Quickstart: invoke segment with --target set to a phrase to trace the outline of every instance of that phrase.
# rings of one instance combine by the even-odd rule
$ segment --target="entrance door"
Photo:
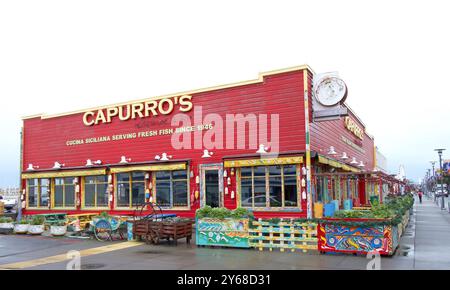
[[[213,207],[223,207],[223,177],[222,168],[221,164],[219,165],[205,165],[201,166],[202,170],[202,182],[201,187],[202,199],[202,206],[207,205]]]

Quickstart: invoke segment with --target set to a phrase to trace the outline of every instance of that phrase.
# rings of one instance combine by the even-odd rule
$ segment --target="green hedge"
[[[213,208],[209,206],[206,206],[200,209],[197,209],[196,213],[196,217],[199,218],[214,218],[218,219],[233,218],[239,219],[240,218],[247,218],[254,219],[253,214],[250,210],[243,208],[237,208],[234,210],[230,210],[226,208]]]

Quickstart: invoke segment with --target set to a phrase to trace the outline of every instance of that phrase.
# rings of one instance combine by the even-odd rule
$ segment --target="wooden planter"
[[[293,252],[297,250],[305,252],[309,250],[317,251],[317,245],[318,241],[317,234],[317,223],[309,222],[296,222],[290,219],[285,220],[283,219],[279,222],[275,224],[270,222],[259,219],[259,220],[253,222],[253,227],[249,229],[249,236],[250,246],[254,247],[260,250],[267,249],[271,251],[274,249],[278,249],[283,253],[285,250]]]
[[[142,239],[150,243],[158,244],[161,239],[172,240],[177,244],[177,240],[182,238],[186,238],[187,243],[189,244],[192,237],[192,221],[169,222],[161,221],[140,220],[133,222],[133,236],[138,239]]]
[[[220,246],[229,247],[248,248],[250,247],[248,238],[249,236],[249,219],[247,218],[238,219],[228,218],[222,219],[204,218],[196,219],[196,244],[200,246]]]
[[[342,225],[324,222],[320,222],[318,228],[318,234],[319,240],[318,247],[320,252],[334,252],[349,253],[366,254],[370,252],[377,252],[381,255],[385,255],[389,256],[393,255],[398,246],[400,237],[407,225],[409,220],[409,212],[403,217],[403,221],[398,225],[376,225],[366,227]],[[329,221],[363,222],[366,221],[371,222],[384,221],[380,219],[356,219],[352,218],[344,219],[330,218]]]

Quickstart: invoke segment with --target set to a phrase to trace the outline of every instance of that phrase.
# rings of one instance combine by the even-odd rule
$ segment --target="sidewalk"
[[[417,199],[414,207],[415,213],[415,218],[414,269],[450,269],[450,214],[447,209],[442,211],[439,206],[434,203],[432,199],[424,196],[422,205],[421,203],[420,205]]]

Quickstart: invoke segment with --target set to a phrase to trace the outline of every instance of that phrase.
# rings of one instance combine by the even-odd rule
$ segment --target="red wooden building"
[[[349,116],[330,121],[312,122],[312,80],[314,73],[307,65],[260,74],[258,79],[164,96],[55,115],[40,115],[23,118],[22,147],[22,179],[24,214],[68,212],[72,214],[108,211],[117,215],[132,214],[137,204],[150,200],[162,206],[168,214],[173,212],[181,216],[193,217],[196,209],[204,205],[223,206],[232,209],[238,206],[253,208],[256,217],[284,216],[305,217],[312,214],[313,203],[337,200],[341,208],[345,199],[351,199],[360,204],[368,204],[369,195],[380,194],[382,186],[379,179],[372,183],[374,163],[374,139],[365,132],[364,123],[350,110]]]

